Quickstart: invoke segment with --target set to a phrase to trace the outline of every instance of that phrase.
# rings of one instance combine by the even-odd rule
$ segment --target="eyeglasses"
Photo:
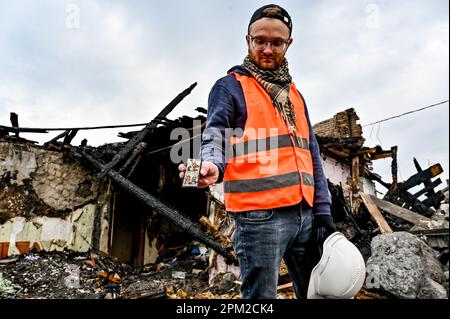
[[[264,50],[269,43],[271,44],[272,50],[277,51],[283,51],[287,48],[289,40],[276,39],[272,40],[268,40],[264,38],[260,37],[254,37],[250,35],[249,35],[252,44],[255,48],[257,50]]]

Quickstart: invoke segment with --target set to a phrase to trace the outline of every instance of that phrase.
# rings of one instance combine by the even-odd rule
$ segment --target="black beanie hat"
[[[250,26],[256,21],[260,19],[265,17],[277,19],[283,22],[289,29],[290,33],[290,37],[292,33],[292,21],[290,16],[287,11],[278,5],[273,4],[269,4],[257,9],[251,18],[248,28],[248,30],[250,30]]]

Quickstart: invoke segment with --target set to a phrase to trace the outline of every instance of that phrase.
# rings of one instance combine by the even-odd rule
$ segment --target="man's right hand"
[[[205,188],[211,185],[216,183],[219,177],[219,171],[218,167],[214,163],[205,161],[207,162],[202,162],[202,164],[200,172],[200,176],[198,184],[199,189],[200,188]],[[186,169],[186,165],[184,164],[180,164],[178,168],[180,172],[179,175],[180,178],[183,179],[185,174]]]

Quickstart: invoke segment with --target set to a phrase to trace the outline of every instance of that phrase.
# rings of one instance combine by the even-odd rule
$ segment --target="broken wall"
[[[101,221],[100,212],[105,213],[104,204],[100,199],[104,186],[99,184],[94,174],[86,169],[79,163],[60,152],[47,150],[29,143],[10,143],[0,140],[0,242],[7,252],[2,254],[11,255],[25,251],[33,247],[49,251],[67,249],[77,251],[86,251],[92,247],[94,240],[100,241],[101,237],[107,236],[107,224]],[[102,226],[103,231],[98,230],[98,238],[94,238],[96,223]]]
[[[324,137],[341,138],[358,137],[362,137],[362,129],[361,125],[356,122],[360,119],[359,118],[354,109],[352,108],[343,111],[338,113],[332,118],[318,123],[313,126],[314,133],[318,136]],[[362,138],[360,142],[361,147],[364,143],[364,139]]]

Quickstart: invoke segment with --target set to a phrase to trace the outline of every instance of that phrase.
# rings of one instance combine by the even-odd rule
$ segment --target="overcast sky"
[[[140,123],[150,121],[177,94],[195,81],[199,84],[168,118],[184,115],[196,116],[195,107],[206,107],[209,90],[217,79],[225,75],[230,66],[241,64],[246,54],[245,36],[249,19],[257,8],[272,1],[237,0],[95,1],[20,0],[14,1],[0,0],[0,125],[10,125],[9,112],[17,112],[21,127],[69,127]],[[351,107],[355,108],[363,125],[449,99],[449,0],[384,0],[374,1],[352,0],[281,0],[274,3],[282,5],[292,15],[294,42],[287,54],[291,72],[298,87],[305,97],[313,124],[329,118],[336,113]],[[415,173],[412,157],[417,157],[423,168],[439,162],[445,171],[441,177],[447,180],[449,167],[449,103],[424,111],[365,128],[366,146],[381,145],[385,150],[396,144],[399,148],[400,181]],[[117,137],[117,132],[135,130],[126,129],[79,132],[73,143],[77,144],[85,137],[91,145],[125,140]],[[375,171],[383,176],[390,173],[390,160],[381,160],[374,163]],[[22,134],[27,138],[43,143],[60,133],[53,132],[48,134]]]

